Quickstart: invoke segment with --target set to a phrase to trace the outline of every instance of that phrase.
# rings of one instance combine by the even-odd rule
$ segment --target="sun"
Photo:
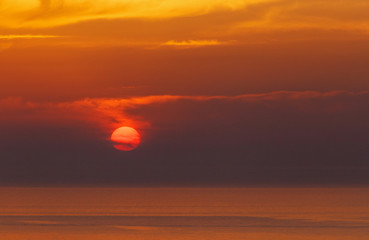
[[[111,136],[111,140],[113,143],[114,148],[120,151],[129,151],[133,150],[137,148],[141,141],[141,139],[140,135],[134,128],[125,126],[126,127],[121,127],[117,129],[113,132]]]

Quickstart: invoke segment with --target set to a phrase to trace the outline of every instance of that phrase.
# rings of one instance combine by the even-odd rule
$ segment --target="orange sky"
[[[366,1],[333,1],[247,0],[217,1],[212,0],[190,1],[169,0],[145,1],[71,1],[3,0],[0,4],[0,68],[2,75],[0,95],[34,98],[75,98],[95,96],[104,97],[132,95],[170,94],[199,95],[234,95],[256,92],[266,92],[280,90],[362,90],[368,87],[367,74],[369,19],[367,12],[369,5]]]
[[[262,141],[255,149],[265,152],[260,146],[265,146],[280,159],[291,159],[314,146],[320,157],[339,156],[331,145],[321,149],[322,144],[332,141],[342,141],[334,145],[339,149],[353,145],[342,156],[358,155],[356,163],[360,166],[364,148],[368,116],[363,113],[366,105],[369,87],[369,2],[365,0],[348,1],[312,0],[232,0],[228,1],[212,0],[185,1],[179,0],[135,0],[0,0],[0,121],[0,130],[16,129],[14,134],[0,139],[6,146],[27,145],[29,141],[46,141],[52,155],[58,155],[56,148],[88,149],[89,144],[102,146],[109,156],[116,157],[107,144],[111,132],[117,127],[124,125],[136,127],[142,136],[144,149],[133,156],[139,160],[154,156],[161,159],[176,158],[175,149],[180,152],[186,139],[202,149],[193,150],[199,158],[216,157],[210,149],[225,149],[219,157],[236,152],[235,160],[240,156],[257,157],[258,153],[247,152],[244,145]],[[32,159],[47,159],[40,147],[35,146]],[[295,153],[288,152],[288,144],[295,144],[297,138],[302,141]],[[31,132],[38,128],[45,132],[44,139],[35,137]],[[168,156],[160,154],[168,144],[173,150]],[[223,135],[218,133],[217,128],[231,130]],[[4,156],[9,158],[14,153],[4,151]],[[81,152],[76,158],[86,155],[88,150]],[[50,134],[55,130],[59,134],[60,138]],[[237,169],[237,162],[229,165]],[[53,145],[53,138],[60,140]],[[323,130],[322,138],[316,139]],[[283,154],[277,149],[286,149]],[[62,139],[80,139],[68,141]]]

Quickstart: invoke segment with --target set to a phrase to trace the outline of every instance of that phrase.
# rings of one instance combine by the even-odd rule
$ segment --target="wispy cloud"
[[[160,0],[156,1],[146,0],[138,0],[134,1],[118,0],[50,0],[46,1],[30,0],[2,0],[0,7],[0,25],[11,27],[27,26],[34,27],[49,27],[96,19],[142,18],[167,18],[183,16],[192,16],[204,14],[222,9],[227,9],[232,10],[242,8],[248,5],[271,0],[232,0],[228,1],[214,0],[200,0],[194,1],[172,0]]]
[[[0,35],[0,40],[5,40],[22,39],[43,39],[54,38],[58,38],[61,36],[49,35],[36,35],[26,34],[24,35]]]
[[[247,30],[248,33],[253,32],[271,32],[275,31],[280,32],[296,32],[307,30],[336,31],[358,31],[367,34],[369,33],[369,19],[367,13],[369,9],[369,3],[364,0],[358,0],[354,2],[344,1],[337,2],[313,0],[311,1],[293,1],[288,0],[284,1],[279,1],[275,4],[270,5],[268,8],[264,9],[264,13],[255,19],[241,21],[235,24],[235,32],[243,31],[241,29]]]
[[[233,96],[189,96],[167,95],[147,96],[128,98],[125,99],[117,98],[108,99],[104,98],[87,98],[79,101],[52,103],[46,103],[28,102],[21,99],[6,99],[0,100],[0,110],[10,113],[6,114],[6,119],[10,119],[12,114],[18,115],[27,112],[27,116],[36,121],[53,118],[52,121],[62,121],[66,119],[74,121],[93,123],[100,126],[108,132],[122,125],[128,125],[140,129],[150,128],[150,119],[143,119],[138,115],[132,114],[131,111],[145,106],[170,103],[181,101],[208,102],[213,101],[219,101],[239,103],[259,103],[267,105],[273,103],[299,103],[299,101],[333,99],[342,99],[346,97],[353,97],[368,96],[369,92],[332,91],[328,92],[304,91],[279,91],[275,92],[252,94],[248,94]],[[35,115],[28,114],[33,111]],[[0,115],[0,120],[5,119]],[[328,112],[327,108],[322,111]],[[317,109],[312,109],[312,111],[317,111]]]
[[[82,46],[95,45],[139,45],[144,47],[155,48],[164,46],[176,48],[189,48],[232,44],[234,39],[239,43],[261,43],[278,40],[282,41],[319,39],[329,37],[333,39],[362,38],[367,39],[369,32],[368,1],[364,0],[351,1],[347,0],[336,2],[325,0],[298,1],[290,0],[231,0],[227,1],[215,0],[200,0],[196,1],[174,0],[159,0],[155,1],[145,0],[130,1],[126,0],[44,0],[1,0],[0,9],[0,28],[27,30],[32,29],[32,33],[36,33],[37,29],[48,28],[50,34],[55,34],[76,36],[80,40],[61,41],[65,44]],[[25,35],[23,38],[14,34],[13,39],[24,38],[31,38]],[[68,25],[56,30],[50,28]],[[4,35],[1,39],[10,38]],[[43,29],[41,33],[46,34]],[[33,38],[39,37],[35,34]],[[83,25],[76,24],[83,22]],[[83,31],[78,30],[83,27]]]
[[[185,48],[195,47],[214,46],[225,45],[230,43],[228,42],[224,42],[216,40],[196,40],[178,41],[170,40],[160,45],[163,46],[169,46]]]

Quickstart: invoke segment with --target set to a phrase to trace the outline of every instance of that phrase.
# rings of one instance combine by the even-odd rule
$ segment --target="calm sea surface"
[[[172,239],[176,240],[187,239],[201,240],[236,239],[258,240],[262,239],[271,240],[352,240],[369,239],[369,188],[197,188],[0,188],[0,240],[118,240],[126,239],[141,240]]]

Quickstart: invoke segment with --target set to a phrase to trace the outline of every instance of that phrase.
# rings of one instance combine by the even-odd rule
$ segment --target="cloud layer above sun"
[[[109,132],[120,126],[130,125],[137,128],[148,129],[152,127],[150,118],[154,117],[156,121],[161,121],[166,122],[168,119],[158,117],[150,109],[159,106],[165,109],[167,105],[176,105],[180,106],[187,103],[193,104],[220,105],[234,104],[240,107],[245,107],[245,111],[241,111],[239,115],[255,115],[254,110],[250,111],[246,111],[252,105],[259,106],[262,108],[269,108],[273,111],[279,111],[281,106],[288,108],[296,114],[315,114],[319,113],[330,114],[345,114],[352,110],[349,105],[358,100],[367,99],[369,95],[367,91],[360,92],[338,91],[325,92],[307,91],[280,91],[267,93],[238,95],[239,96],[187,96],[165,95],[135,97],[123,99],[118,99],[88,98],[76,101],[47,103],[41,102],[33,102],[15,98],[2,99],[0,102],[0,108],[4,114],[0,119],[2,121],[13,121],[19,118],[28,123],[55,119],[57,124],[62,124],[63,120],[89,123],[94,124],[104,132]],[[225,115],[221,117],[228,117],[224,113],[215,109],[204,110],[204,116],[210,114]],[[316,102],[320,102],[325,103],[318,107],[314,107]],[[344,99],[348,100],[348,104],[341,104]],[[147,112],[151,112],[152,116],[147,116]],[[238,118],[229,118],[230,122]],[[257,112],[261,109],[255,109]]]

